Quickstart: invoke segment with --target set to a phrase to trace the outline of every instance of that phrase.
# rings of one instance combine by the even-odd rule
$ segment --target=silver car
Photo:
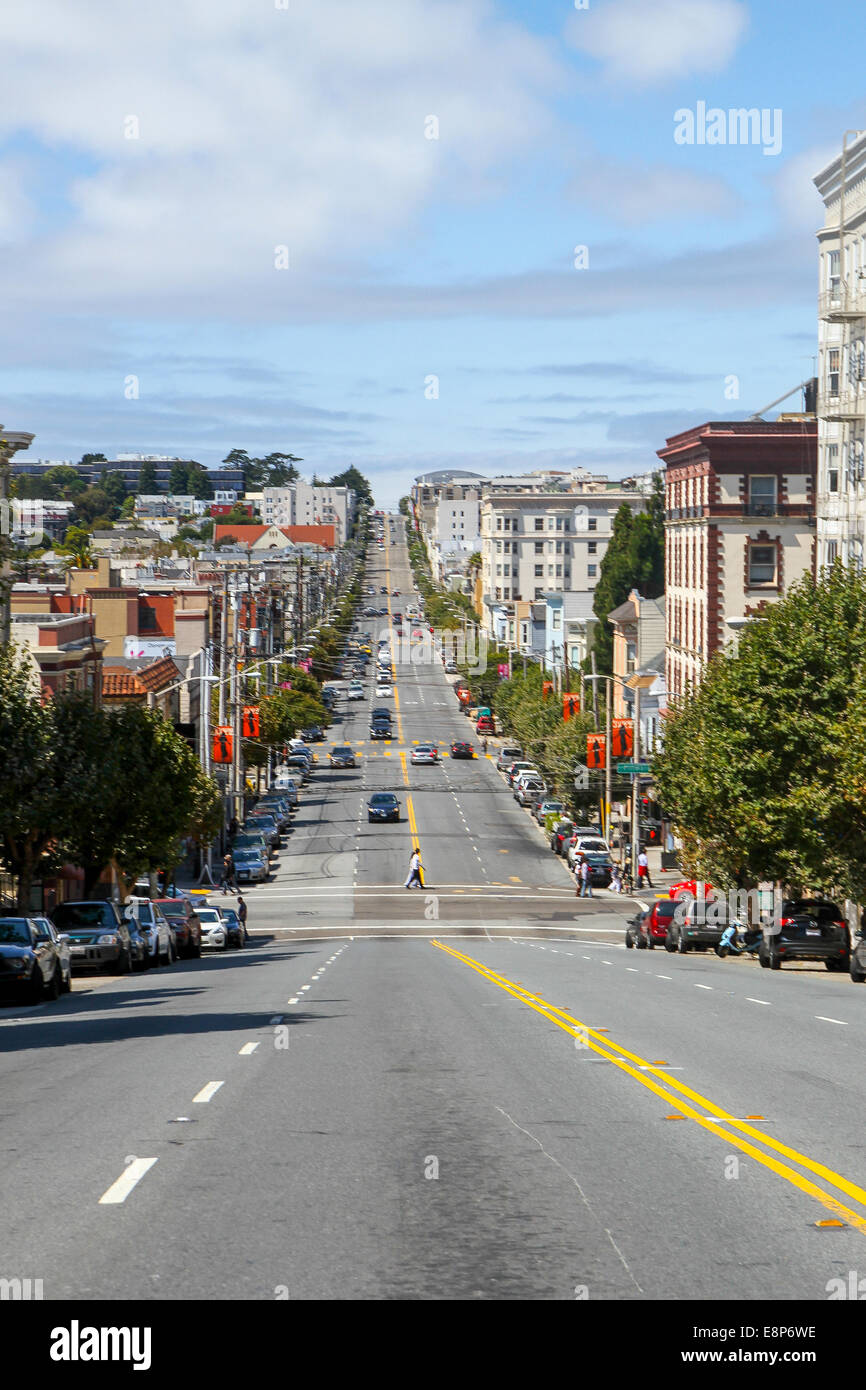
[[[269,876],[269,866],[267,860],[262,852],[253,848],[242,848],[233,851],[232,857],[236,880],[240,882],[266,882]]]
[[[411,765],[428,764],[435,764],[439,762],[439,756],[437,747],[432,744],[420,744],[413,748],[410,757]]]

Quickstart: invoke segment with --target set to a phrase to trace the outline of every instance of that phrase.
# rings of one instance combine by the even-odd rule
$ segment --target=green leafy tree
[[[137,490],[139,494],[154,495],[159,491],[155,463],[150,460],[144,460],[139,471]]]
[[[190,462],[186,470],[184,492],[200,500],[206,500],[213,497],[213,487],[207,469],[197,462]]]
[[[127,495],[127,488],[122,475],[116,470],[109,471],[101,470],[99,487],[110,500],[113,509],[119,511]]]
[[[115,507],[111,497],[101,486],[95,485],[88,488],[75,499],[74,512],[70,515],[74,523],[92,529],[96,517],[114,516],[115,512]]]
[[[357,494],[361,502],[365,502],[371,506],[373,502],[373,495],[369,482],[355,466],[352,466],[331,478],[329,485],[333,487],[349,487]]]
[[[280,452],[273,452],[263,457],[251,457],[245,449],[234,448],[228,453],[223,462],[226,466],[244,469],[245,490],[257,491],[267,487],[277,487],[284,486],[298,477],[297,465],[302,459],[290,453]]]
[[[718,654],[709,665],[699,689],[671,707],[665,722],[664,750],[653,762],[658,796],[667,814],[674,818],[686,845],[686,863],[722,886],[750,887],[764,879],[859,898],[866,894],[866,800],[860,795],[862,766],[866,765],[866,724],[862,692],[866,663],[866,577],[839,565],[823,572],[819,584],[806,578],[744,629],[737,654]]]
[[[76,468],[69,465],[59,465],[46,471],[44,480],[45,486],[51,490],[43,495],[61,500],[75,501],[89,489],[86,479],[78,472]]]
[[[169,493],[173,495],[185,495],[187,487],[187,467],[182,461],[176,460],[171,466],[169,474]]]
[[[84,453],[80,461],[80,466],[90,466],[98,462],[107,462],[106,456],[102,453]]]
[[[40,696],[38,679],[28,658],[11,644],[0,647],[0,842],[3,858],[11,873],[18,879],[17,908],[21,912],[29,910],[31,885],[56,831],[51,783],[54,775],[56,758],[51,705],[43,705]]]
[[[599,673],[612,673],[613,630],[607,618],[608,614],[625,602],[632,589],[637,589],[646,598],[657,598],[664,590],[664,496],[661,475],[656,473],[646,512],[633,513],[628,503],[623,503],[615,515],[611,539],[600,566],[599,580],[594,593],[593,610],[598,620],[594,630],[593,646]]]
[[[67,556],[75,567],[85,569],[94,567],[94,558],[92,550],[92,537],[90,532],[84,528],[75,524],[70,524],[67,528],[63,545],[57,547],[59,552]]]

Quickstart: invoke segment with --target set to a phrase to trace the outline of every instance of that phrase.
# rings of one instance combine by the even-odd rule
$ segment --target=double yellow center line
[[[827,1167],[757,1130],[745,1120],[731,1116],[726,1111],[664,1071],[662,1065],[650,1063],[610,1040],[566,1012],[440,941],[434,939],[431,944],[468,966],[488,981],[512,996],[604,1058],[647,1089],[676,1106],[678,1118],[687,1118],[741,1151],[823,1205],[837,1219],[866,1234],[866,1216],[852,1210],[797,1171],[773,1156],[779,1154],[822,1180],[845,1196],[866,1207],[866,1190]],[[753,1139],[765,1147],[761,1150],[748,1140]],[[682,1101],[686,1096],[694,1105]]]

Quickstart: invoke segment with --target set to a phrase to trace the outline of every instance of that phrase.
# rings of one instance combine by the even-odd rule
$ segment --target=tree
[[[368,481],[354,465],[334,476],[330,479],[330,487],[349,487],[356,493],[361,502],[365,502],[372,506],[373,500],[372,490]]]
[[[50,706],[43,706],[39,696],[38,679],[28,658],[11,644],[0,647],[0,843],[6,865],[18,880],[17,909],[22,912],[30,910],[30,889],[38,867],[51,839],[54,828],[50,822],[49,780],[55,757]]]
[[[92,537],[89,531],[75,524],[70,524],[67,528],[63,545],[57,547],[59,552],[68,556],[76,567],[85,569],[93,567],[94,559],[91,545]]]
[[[744,629],[737,654],[717,654],[709,665],[699,688],[674,705],[666,718],[664,748],[653,764],[659,800],[687,840],[687,867],[704,873],[722,886],[748,888],[765,879],[861,899],[866,893],[866,801],[863,772],[866,763],[866,708],[862,689],[866,668],[866,577],[839,565],[823,572],[819,583],[804,579]]]
[[[299,730],[315,724],[327,725],[329,718],[324,706],[311,695],[293,688],[289,691],[280,690],[260,701],[260,738],[262,743],[274,746],[281,746],[296,735]]]
[[[246,450],[235,448],[228,453],[223,462],[226,466],[243,469],[246,490],[257,491],[267,487],[276,487],[283,486],[299,477],[296,465],[304,460],[290,453],[273,452],[263,457],[250,457]]]
[[[113,509],[119,511],[127,495],[127,488],[122,475],[117,471],[101,470],[99,488],[109,499]]]
[[[102,453],[86,453],[82,455],[79,466],[84,467],[90,466],[97,462],[107,462],[106,456]]]
[[[59,465],[46,471],[44,478],[44,483],[51,491],[42,495],[58,498],[62,500],[75,501],[88,490],[86,479],[74,467],[67,465]]]
[[[645,513],[633,513],[628,503],[623,503],[616,513],[611,539],[600,566],[600,573],[593,600],[593,610],[598,620],[594,631],[593,645],[599,673],[612,673],[613,632],[606,615],[626,601],[632,589],[637,589],[646,598],[658,597],[664,590],[664,496],[660,472],[654,476],[652,493]]]
[[[186,478],[185,491],[197,499],[204,501],[213,497],[213,488],[207,470],[200,464],[196,462],[191,462],[186,471]]]
[[[182,495],[186,493],[187,483],[187,467],[181,460],[176,460],[172,463],[169,475],[169,492],[173,495]]]
[[[153,495],[158,492],[157,470],[152,460],[144,460],[141,465],[139,473],[137,489],[138,494]]]

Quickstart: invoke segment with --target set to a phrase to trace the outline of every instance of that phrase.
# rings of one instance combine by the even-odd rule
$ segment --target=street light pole
[[[632,884],[635,888],[638,880],[637,865],[639,849],[639,814],[638,807],[639,773],[633,773],[632,778],[632,799],[631,864]],[[633,756],[636,765],[640,760],[640,685],[635,685],[635,691]]]

